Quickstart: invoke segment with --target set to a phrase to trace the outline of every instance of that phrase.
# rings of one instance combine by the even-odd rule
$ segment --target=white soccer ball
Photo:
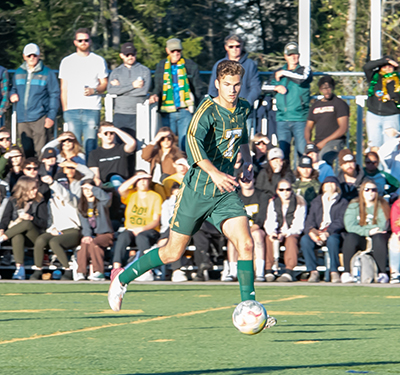
[[[232,316],[233,324],[241,333],[246,334],[253,335],[258,333],[262,331],[266,324],[268,315],[266,310],[262,304],[256,301],[252,300],[248,300],[240,303],[235,309]]]

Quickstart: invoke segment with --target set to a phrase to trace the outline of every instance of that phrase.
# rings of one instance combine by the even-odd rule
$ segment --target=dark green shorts
[[[224,220],[235,217],[248,216],[241,200],[238,196],[236,192],[228,193],[215,197],[205,196],[189,188],[182,183],[181,187],[178,194],[173,215],[170,222],[170,229],[178,233],[191,236],[199,230],[203,222],[207,220],[213,224],[221,232],[221,225]]]

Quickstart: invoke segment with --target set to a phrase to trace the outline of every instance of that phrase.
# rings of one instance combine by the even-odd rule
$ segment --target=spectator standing
[[[400,181],[400,137],[395,137],[397,138],[392,138],[388,141],[383,144],[379,149],[378,154],[382,165],[385,172],[389,173],[399,181]]]
[[[270,282],[274,281],[276,277],[272,269],[274,262],[274,249],[275,243],[279,245],[279,249],[282,243],[286,248],[284,255],[285,268],[277,281],[282,282],[293,282],[293,270],[297,263],[299,238],[304,228],[307,206],[305,201],[302,196],[297,195],[293,192],[291,182],[284,179],[279,181],[276,190],[276,196],[269,201],[264,228],[267,235],[266,240],[266,281]]]
[[[358,190],[365,177],[364,171],[360,166],[356,164],[354,156],[350,149],[344,149],[339,152],[339,159],[340,171],[338,177],[340,184],[342,192],[343,197],[349,201],[359,196]]]
[[[318,85],[320,92],[323,96],[322,100],[317,100],[310,108],[305,129],[305,139],[307,144],[311,143],[311,136],[313,128],[315,127],[315,137],[314,142],[320,151],[319,157],[327,162],[331,167],[340,150],[344,148],[346,139],[346,135],[349,123],[349,107],[347,103],[334,94],[335,82],[331,76],[327,75],[318,80]]]
[[[319,148],[312,143],[310,143],[306,145],[305,151],[305,155],[309,156],[312,160],[312,164],[314,171],[315,169],[318,173],[318,177],[320,184],[324,181],[326,177],[331,176],[335,176],[335,174],[332,168],[326,161],[322,160],[320,160],[319,155]]]
[[[261,84],[256,63],[248,57],[248,53],[244,50],[244,42],[240,36],[233,34],[226,36],[224,43],[224,47],[227,55],[222,59],[216,62],[213,67],[209,84],[208,93],[212,98],[218,96],[218,91],[215,85],[215,81],[217,77],[217,67],[220,62],[226,60],[236,61],[240,63],[245,70],[242,80],[242,84],[240,93],[240,97],[244,98],[249,102],[252,109],[254,108],[254,103],[258,98],[261,92]],[[248,118],[248,131],[250,131],[251,125]]]
[[[161,113],[163,126],[171,128],[172,132],[179,137],[178,145],[181,150],[185,150],[186,133],[193,114],[195,105],[202,99],[203,83],[200,78],[198,65],[191,60],[182,57],[182,45],[181,40],[174,38],[167,41],[166,46],[167,58],[162,60],[157,64],[154,79],[154,90],[150,98],[150,103],[158,102],[159,112]]]
[[[95,176],[94,180],[97,185],[111,181],[115,187],[119,187],[129,176],[128,171],[128,155],[134,152],[136,145],[136,141],[132,136],[120,129],[114,126],[111,122],[104,122],[101,123],[98,134],[98,138],[102,141],[102,146],[91,152],[89,156],[88,165],[93,172]],[[116,144],[115,139],[116,135],[122,140],[123,144]]]
[[[137,50],[132,43],[128,42],[121,45],[121,52],[119,55],[123,63],[111,72],[108,84],[108,93],[118,96],[114,100],[114,111],[113,124],[118,128],[126,132],[136,138],[136,122],[137,104],[143,103],[146,99],[151,83],[151,74],[149,69],[145,66],[136,61],[136,55]]]
[[[55,75],[51,69],[44,65],[40,58],[40,49],[36,44],[30,43],[25,46],[23,52],[24,63],[17,69],[13,77],[13,85],[10,94],[10,103],[17,103],[16,107],[18,126],[18,134],[21,140],[22,146],[27,157],[35,156],[40,157],[42,147],[46,144],[47,138],[46,129],[51,128],[54,124],[59,106],[60,96],[59,84]]]
[[[360,186],[359,197],[352,201],[347,207],[344,218],[344,222],[347,233],[342,248],[344,259],[344,272],[341,277],[342,283],[348,283],[353,282],[353,278],[350,273],[350,263],[351,259],[357,251],[366,249],[366,237],[371,237],[373,251],[371,254],[377,263],[378,271],[378,283],[387,283],[389,279],[386,273],[386,269],[388,253],[388,236],[387,231],[389,226],[390,208],[388,204],[383,198],[378,196],[378,190],[376,185],[373,181],[366,179]]]
[[[301,156],[299,164],[295,173],[296,180],[293,184],[293,189],[297,195],[301,195],[305,199],[307,203],[307,207],[309,207],[312,201],[318,194],[320,188],[320,184],[318,180],[318,172],[313,169],[312,163],[312,159],[308,156]]]
[[[102,57],[90,52],[90,46],[91,42],[89,29],[81,28],[75,32],[75,37],[74,44],[76,48],[76,52],[64,58],[61,62],[59,70],[59,77],[61,81],[61,102],[64,115],[64,120],[68,125],[68,130],[72,132],[83,146],[86,154],[86,160],[90,152],[96,148],[97,144],[97,139],[96,135],[100,120],[101,98],[100,94],[106,90],[107,86],[107,78],[108,74],[106,62]]]
[[[367,105],[368,109],[366,117],[368,140],[368,144],[372,151],[378,151],[378,148],[392,137],[396,136],[400,128],[400,110],[398,106],[400,101],[400,86],[399,75],[396,71],[399,65],[391,56],[385,56],[377,60],[370,61],[364,65],[364,70],[367,80],[370,85],[368,92],[368,96]]]
[[[5,114],[9,104],[9,77],[7,69],[2,66],[0,66],[0,127],[4,126],[5,116]]]
[[[327,246],[330,259],[330,271],[331,282],[336,283],[340,283],[340,279],[338,271],[339,264],[339,253],[342,240],[341,234],[344,232],[344,216],[348,203],[342,196],[339,181],[335,176],[330,176],[326,178],[321,186],[321,194],[316,197],[312,202],[305,224],[304,234],[300,242],[301,250],[305,258],[307,270],[311,273],[308,282],[319,282],[320,278],[317,268],[317,262],[315,249],[324,245]]]
[[[287,63],[275,72],[269,86],[266,88],[275,92],[277,111],[276,119],[277,121],[277,134],[280,148],[284,151],[285,160],[289,160],[292,136],[295,140],[295,144],[296,150],[299,156],[303,154],[306,144],[304,133],[307,118],[309,109],[310,97],[310,84],[312,80],[312,72],[310,66],[304,67],[299,64],[299,52],[297,43],[291,42],[284,47],[284,57]]]
[[[390,279],[390,283],[395,284],[400,283],[400,199],[397,199],[393,205],[392,205],[390,218],[391,224],[392,234],[389,241],[389,261],[391,277]]]

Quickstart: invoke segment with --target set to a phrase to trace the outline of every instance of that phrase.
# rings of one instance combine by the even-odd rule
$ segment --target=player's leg
[[[232,243],[238,251],[238,281],[239,281],[241,297],[242,301],[249,300],[255,300],[254,281],[253,256],[254,244],[250,231],[248,220],[246,216],[239,216],[225,220],[221,225],[222,232]]]

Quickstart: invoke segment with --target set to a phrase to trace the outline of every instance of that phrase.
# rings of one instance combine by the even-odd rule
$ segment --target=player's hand
[[[246,163],[246,161],[243,165],[243,180],[248,181],[252,181],[254,176],[253,165],[252,163]]]
[[[236,187],[240,185],[238,183],[235,178],[235,177],[232,176],[219,171],[214,171],[210,176],[212,180],[217,187],[220,191],[222,193],[227,192],[231,192],[235,191]]]
[[[275,73],[275,78],[277,82],[278,80],[278,83],[283,75],[284,77],[284,70],[280,70]]]
[[[84,237],[83,237],[81,241],[83,244],[90,244],[93,240],[93,238],[88,236]]]
[[[47,129],[51,128],[54,124],[54,121],[52,119],[48,118],[46,118],[45,121],[44,127]]]
[[[287,88],[285,86],[281,85],[277,85],[274,90],[279,93],[283,95],[285,95],[287,92]]]

